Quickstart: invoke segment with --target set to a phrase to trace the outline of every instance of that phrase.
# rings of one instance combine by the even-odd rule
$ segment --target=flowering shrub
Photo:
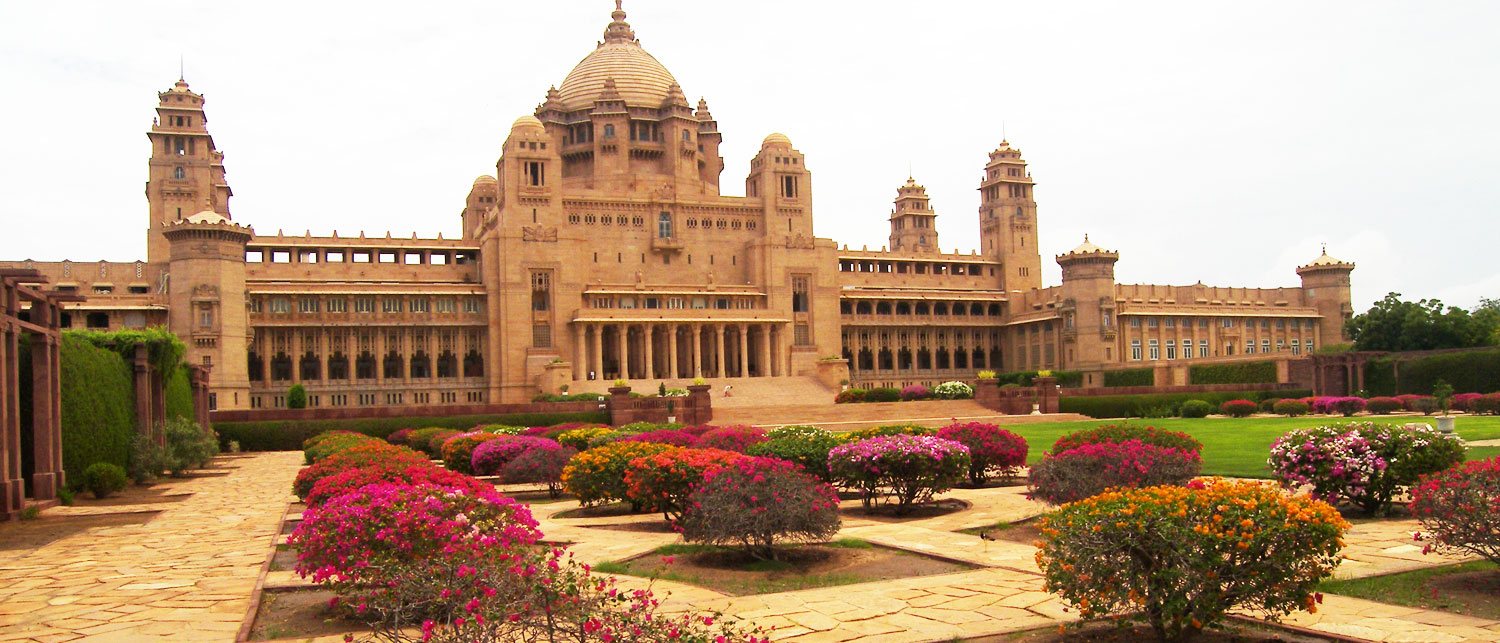
[[[533,449],[561,448],[561,444],[545,438],[524,436],[497,436],[497,439],[488,440],[478,445],[471,457],[471,470],[476,475],[499,475],[506,464]]]
[[[1393,412],[1404,409],[1402,401],[1393,397],[1371,397],[1366,402],[1366,408],[1371,414],[1380,415],[1388,415]]]
[[[1180,640],[1220,621],[1230,609],[1255,610],[1273,618],[1300,609],[1316,611],[1315,589],[1319,580],[1329,575],[1340,560],[1343,533],[1350,527],[1331,506],[1313,499],[1288,495],[1264,483],[1215,480],[1186,487],[1166,486],[1111,491],[1063,507],[1040,521],[1043,541],[1036,557],[1048,591],[1062,595],[1086,620],[1113,616],[1146,621],[1163,640]]]
[[[1221,412],[1226,415],[1237,418],[1247,417],[1258,411],[1258,405],[1254,402],[1248,400],[1240,399],[1223,402],[1219,407]]]
[[[1273,412],[1279,415],[1290,417],[1297,417],[1308,414],[1310,410],[1310,405],[1300,400],[1287,399],[1276,402],[1273,407]]]
[[[1478,414],[1493,415],[1500,415],[1500,393],[1491,393],[1473,400],[1470,404],[1471,408],[1471,412]]]
[[[918,384],[912,384],[901,389],[899,395],[901,400],[906,401],[920,400],[929,398],[932,392],[925,386]]]
[[[862,400],[864,402],[895,402],[901,399],[901,389],[886,387],[878,387],[876,388],[867,389]]]
[[[461,489],[468,493],[490,492],[494,491],[493,485],[478,480],[470,476],[436,466],[428,461],[418,463],[404,462],[397,465],[384,462],[345,469],[316,481],[303,499],[309,507],[320,505],[334,497],[348,493],[370,484],[385,483],[414,484],[433,484],[448,488]]]
[[[799,465],[809,473],[825,481],[832,480],[829,470],[829,451],[844,442],[839,436],[817,427],[805,426],[788,426],[774,429],[767,433],[768,441],[751,445],[744,452],[749,455],[770,457],[792,462]]]
[[[688,495],[696,485],[700,484],[706,475],[747,457],[743,454],[713,449],[681,448],[635,458],[626,467],[624,475],[628,498],[643,508],[662,512],[670,522],[680,518]]]
[[[838,393],[834,400],[836,404],[853,403],[857,403],[865,401],[865,397],[867,393],[866,389],[856,388],[848,388]]]
[[[619,431],[606,427],[586,427],[566,431],[556,435],[555,440],[564,446],[568,446],[580,451],[584,451],[596,445],[591,444],[594,440],[604,438],[616,438],[620,436]]]
[[[386,439],[389,443],[403,446],[407,444],[410,434],[415,430],[410,428],[404,428],[395,431],[388,435]]]
[[[699,438],[687,432],[680,430],[663,429],[628,435],[618,439],[622,441],[647,442],[665,444],[681,447],[691,447],[697,445]]]
[[[1500,564],[1500,499],[1500,456],[1490,459],[1472,461],[1423,477],[1412,492],[1411,510],[1420,520],[1439,551],[1479,555]]]
[[[1030,496],[1054,505],[1061,505],[1097,495],[1112,487],[1142,487],[1158,485],[1182,485],[1198,475],[1202,463],[1197,451],[1153,445],[1132,439],[1123,441],[1086,444],[1058,453],[1048,454],[1031,469],[1029,478]]]
[[[431,431],[425,430],[415,431],[410,439],[409,447],[425,452],[431,459],[442,459],[442,446],[449,439],[462,433],[451,429],[440,428]]]
[[[371,440],[331,455],[300,470],[294,480],[294,493],[302,498],[306,498],[318,481],[348,469],[368,467],[380,467],[392,469],[402,469],[412,465],[431,465],[428,458],[407,448],[388,444],[379,440]]]
[[[884,494],[897,503],[895,511],[899,516],[909,513],[914,504],[929,501],[934,495],[950,488],[968,472],[970,464],[969,450],[963,444],[929,435],[918,436],[901,434],[875,437],[834,447],[829,453],[829,471],[842,485],[862,491],[865,506],[870,506],[878,495]]]
[[[627,499],[627,489],[624,478],[626,469],[631,461],[638,458],[678,448],[663,444],[639,442],[616,442],[583,451],[574,456],[562,470],[562,486],[584,505]],[[640,509],[639,502],[631,501],[634,508]]]
[[[744,453],[752,445],[767,441],[767,436],[765,430],[757,427],[749,426],[726,426],[714,428],[702,434],[697,446],[704,448],[709,448]]]
[[[1274,412],[1275,404],[1283,400],[1280,398],[1267,398],[1260,401],[1258,405],[1260,413],[1270,413]]]
[[[577,429],[603,427],[604,425],[589,423],[573,422],[549,426],[536,426],[527,428],[522,431],[520,435],[532,437],[547,437],[545,438],[556,440],[561,433]]]
[[[485,425],[479,425],[474,428],[474,431],[482,431],[488,433],[499,435],[520,435],[523,431],[527,430],[526,427],[498,424],[489,424]]]
[[[1398,397],[1406,411],[1419,412],[1426,414],[1430,414],[1438,408],[1437,400],[1432,396],[1427,395],[1405,394]]]
[[[941,383],[932,389],[932,396],[938,399],[952,400],[955,399],[971,399],[974,395],[974,389],[967,383],[956,381],[949,381]]]
[[[578,452],[570,447],[565,447],[549,440],[548,446],[540,446],[524,451],[504,465],[499,472],[502,482],[509,484],[530,483],[545,484],[551,498],[557,498],[562,488],[561,477],[564,467]]]
[[[1453,396],[1450,402],[1452,410],[1470,413],[1474,411],[1473,406],[1473,402],[1484,397],[1481,393],[1460,393]]]
[[[1201,400],[1189,400],[1182,403],[1179,411],[1179,415],[1184,418],[1204,418],[1211,414],[1217,409],[1211,403]]]
[[[1331,503],[1347,502],[1371,515],[1387,511],[1393,498],[1415,484],[1421,475],[1439,472],[1463,460],[1465,447],[1456,435],[1443,434],[1424,425],[1412,429],[1366,422],[1357,422],[1341,426],[1327,426],[1294,430],[1283,435],[1272,446],[1268,463],[1276,479],[1287,487],[1310,486],[1313,496]]]
[[[968,474],[970,483],[976,486],[983,485],[991,472],[1006,478],[1014,476],[1020,467],[1025,465],[1029,447],[1025,439],[996,425],[976,422],[951,424],[938,430],[937,437],[962,444],[968,448],[970,459]]]
[[[876,437],[899,435],[919,436],[924,435],[933,435],[937,432],[933,428],[912,424],[899,424],[895,425],[886,425],[851,431],[845,434],[845,440],[851,442]]]
[[[758,559],[776,559],[776,541],[796,540],[819,541],[828,539],[839,531],[841,524],[838,512],[839,498],[834,488],[792,463],[768,458],[741,458],[708,474],[689,495],[679,525],[686,541],[720,545],[738,545]]]
[[[1338,414],[1348,417],[1365,409],[1365,399],[1357,397],[1334,397],[1325,396],[1314,398],[1312,405],[1313,412],[1321,414]]]
[[[477,447],[486,442],[504,439],[509,439],[509,437],[481,431],[474,431],[466,433],[462,433],[449,438],[442,444],[441,453],[444,466],[451,470],[467,474],[472,474],[476,473],[472,466],[472,458]]]
[[[1164,430],[1149,426],[1141,426],[1129,424],[1106,424],[1093,429],[1081,430],[1060,437],[1053,445],[1051,453],[1056,454],[1087,444],[1106,443],[1111,442],[1116,443],[1134,440],[1147,444],[1168,448],[1173,448],[1196,452],[1201,452],[1202,444],[1187,433]]]
[[[622,425],[616,428],[623,433],[629,434],[640,433],[663,430],[680,430],[685,427],[679,423],[656,423],[643,421]]]
[[[370,442],[381,442],[377,439],[360,433],[345,431],[331,431],[316,435],[303,442],[305,460],[305,464],[312,464],[335,453],[354,446]]]

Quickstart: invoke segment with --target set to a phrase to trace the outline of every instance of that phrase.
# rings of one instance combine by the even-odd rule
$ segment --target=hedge
[[[227,422],[213,422],[222,446],[226,448],[230,440],[237,441],[242,451],[276,451],[301,450],[303,440],[324,431],[337,430],[355,431],[383,439],[398,429],[437,427],[465,430],[484,424],[499,424],[515,426],[542,426],[573,422],[607,424],[609,420],[608,412],[498,414],[449,416],[370,418],[346,420],[290,420]]]
[[[64,469],[70,486],[75,487],[83,482],[85,470],[92,464],[102,462],[125,467],[129,456],[129,441],[135,433],[135,403],[132,367],[117,352],[95,346],[91,341],[64,332],[60,346],[61,436]],[[31,450],[28,444],[22,452],[29,457]]]
[[[1366,365],[1365,388],[1371,395],[1390,396],[1402,394],[1432,394],[1435,382],[1440,378],[1451,384],[1456,392],[1492,393],[1500,390],[1500,349],[1483,349],[1471,351],[1438,354],[1402,360],[1398,355],[1372,360]],[[1395,363],[1400,360],[1399,370]]]
[[[1137,368],[1123,370],[1109,371],[1103,372],[1103,387],[1154,386],[1154,368]]]
[[[1039,371],[1025,371],[1021,372],[1001,373],[996,376],[997,385],[1014,384],[1021,386],[1033,386]],[[1052,371],[1051,375],[1055,378],[1058,385],[1064,387],[1081,387],[1084,374],[1080,371]]]
[[[1276,365],[1270,361],[1250,362],[1191,366],[1189,370],[1190,383],[1195,385],[1214,384],[1245,384],[1276,383],[1278,379]]]
[[[1183,402],[1196,399],[1205,401],[1216,407],[1226,401],[1240,399],[1255,401],[1270,398],[1299,398],[1311,396],[1311,390],[1273,390],[1268,391],[1210,392],[1096,396],[1062,396],[1059,401],[1059,411],[1065,413],[1076,413],[1096,418],[1139,417],[1165,417],[1178,415]]]
[[[168,419],[177,417],[196,421],[195,409],[193,404],[191,384],[189,378],[189,373],[186,367],[175,368],[173,373],[167,380],[165,386],[165,395],[166,415]]]

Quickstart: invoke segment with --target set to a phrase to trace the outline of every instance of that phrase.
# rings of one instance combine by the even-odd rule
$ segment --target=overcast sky
[[[1117,279],[1125,283],[1295,286],[1295,266],[1315,258],[1323,241],[1332,255],[1359,264],[1353,275],[1357,310],[1392,290],[1466,306],[1500,294],[1500,180],[1500,39],[1500,2],[868,2],[626,0],[628,18],[645,48],[671,69],[691,101],[705,96],[724,133],[725,194],[741,194],[749,159],[770,131],[787,133],[813,172],[816,232],[853,247],[886,245],[889,206],[909,170],[930,190],[944,249],[977,247],[977,186],[986,155],[1005,135],[1022,150],[1035,178],[1048,285],[1060,279],[1051,256],[1090,238],[1121,253]],[[7,2],[0,5],[0,121],[9,127],[0,151],[0,259],[132,260],[144,257],[147,206],[143,192],[156,94],[176,81],[180,53],[193,89],[206,95],[210,131],[226,157],[233,218],[262,232],[459,235],[459,211],[474,176],[491,173],[511,121],[533,109],[602,36],[611,1],[483,2]]]

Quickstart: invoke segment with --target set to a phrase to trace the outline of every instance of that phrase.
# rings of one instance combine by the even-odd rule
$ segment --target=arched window
[[[376,372],[377,364],[376,359],[371,352],[362,352],[356,360],[356,378],[361,380],[372,379],[376,378],[377,370]]]
[[[261,356],[252,351],[248,355],[248,379],[251,381],[264,381],[264,361]]]
[[[431,360],[429,356],[422,351],[418,351],[410,358],[410,376],[414,378],[429,378],[432,376],[431,371]]]
[[[477,350],[471,350],[464,356],[464,377],[484,377],[484,370],[483,359],[479,354]]]
[[[437,358],[437,376],[440,378],[452,378],[457,376],[458,372],[458,363],[457,356],[450,351],[445,351]]]
[[[271,359],[271,377],[272,381],[284,381],[292,379],[292,358],[284,353],[279,353]]]
[[[403,361],[400,355],[396,351],[391,351],[384,359],[383,371],[385,378],[399,378],[403,377],[404,367]]]
[[[300,378],[305,381],[321,379],[321,362],[313,352],[307,352],[301,359],[299,364]]]
[[[349,357],[339,352],[334,352],[328,359],[327,371],[329,380],[345,380],[349,379]]]

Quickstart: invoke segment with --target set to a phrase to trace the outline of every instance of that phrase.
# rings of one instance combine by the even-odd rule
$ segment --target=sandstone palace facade
[[[1268,289],[1115,284],[1117,253],[1087,242],[1054,258],[1062,267],[1062,284],[1044,287],[1035,183],[1020,150],[1003,141],[981,167],[978,250],[967,255],[941,252],[927,191],[911,179],[895,191],[888,250],[852,250],[813,234],[813,177],[807,157],[783,134],[768,135],[751,162],[742,197],[721,194],[720,128],[703,99],[692,105],[668,69],[641,47],[618,5],[602,39],[532,114],[515,120],[492,175],[479,176],[466,198],[457,238],[393,238],[388,234],[266,235],[232,219],[223,155],[209,131],[204,98],[182,81],[159,95],[158,116],[150,129],[147,256],[136,263],[13,261],[0,266],[38,268],[60,289],[87,298],[68,307],[65,326],[106,329],[166,325],[188,341],[190,362],[210,365],[217,409],[280,407],[291,384],[304,384],[314,406],[438,405],[525,401],[541,391],[601,389],[617,377],[645,384],[690,378],[817,377],[827,384],[901,385],[973,378],[979,370],[1081,370],[1092,385],[1103,370],[1304,354],[1339,340],[1350,305],[1350,264],[1323,256],[1297,269],[1301,286]]]

